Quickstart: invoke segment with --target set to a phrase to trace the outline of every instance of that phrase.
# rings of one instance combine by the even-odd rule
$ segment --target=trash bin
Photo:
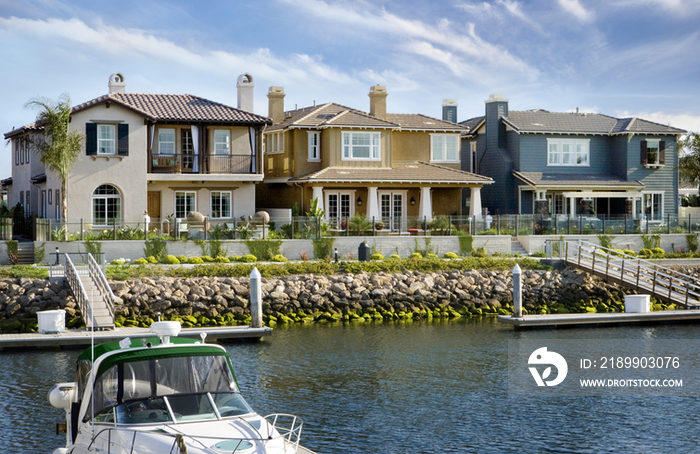
[[[44,334],[56,334],[65,331],[65,310],[51,310],[49,311],[43,311],[37,312],[38,322],[38,332]]]
[[[370,248],[367,244],[366,242],[362,242],[359,247],[358,250],[358,260],[361,261],[369,261],[370,259]]]

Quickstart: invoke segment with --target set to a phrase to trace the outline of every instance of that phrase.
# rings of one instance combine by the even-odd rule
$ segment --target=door
[[[152,222],[159,222],[160,218],[161,211],[160,198],[161,194],[160,191],[148,191],[147,196],[147,210]]]
[[[405,216],[404,212],[405,208],[404,203],[404,194],[399,192],[379,192],[380,202],[380,206],[382,222],[393,231],[402,231],[402,221]]]

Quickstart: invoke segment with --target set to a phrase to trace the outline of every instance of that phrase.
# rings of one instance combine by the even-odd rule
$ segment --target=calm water
[[[537,399],[507,397],[507,340],[521,338],[591,339],[652,338],[698,339],[700,328],[692,325],[516,332],[487,319],[482,321],[334,326],[325,325],[276,329],[272,337],[260,343],[228,345],[241,388],[250,404],[260,413],[285,412],[299,414],[305,421],[303,444],[320,453],[374,452],[379,453],[687,453],[700,451],[700,398],[613,398],[591,397]],[[6,453],[49,453],[65,439],[54,434],[54,423],[63,419],[62,411],[51,408],[45,394],[56,381],[73,381],[74,361],[80,351],[0,353],[0,445]],[[691,355],[695,342],[679,344],[679,353]]]

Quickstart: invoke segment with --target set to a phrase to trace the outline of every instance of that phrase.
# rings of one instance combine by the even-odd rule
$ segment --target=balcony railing
[[[179,154],[151,154],[151,173],[185,173],[208,174],[244,174],[253,173],[252,160],[252,155],[208,155]]]

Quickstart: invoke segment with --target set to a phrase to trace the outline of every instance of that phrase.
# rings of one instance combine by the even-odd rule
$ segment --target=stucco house
[[[482,204],[495,214],[552,214],[645,217],[650,220],[659,220],[668,215],[676,216],[678,208],[677,140],[687,131],[637,118],[616,118],[603,114],[572,112],[551,112],[541,109],[522,111],[509,110],[509,101],[501,95],[491,95],[486,102],[485,115],[460,123],[470,130],[462,135],[463,147],[470,150],[462,161],[462,168],[493,178],[494,182],[482,195]]]
[[[461,202],[462,188],[471,188],[476,200],[472,204],[480,213],[478,197],[482,186],[492,183],[490,178],[461,170],[460,135],[466,129],[457,124],[419,114],[387,114],[387,91],[385,86],[377,85],[370,88],[369,112],[330,103],[284,111],[284,91],[282,87],[271,87],[268,92],[269,114],[274,124],[265,130],[264,184],[258,186],[258,206],[268,208],[288,208],[297,203],[303,214],[309,207],[310,201],[317,199],[332,227],[355,215],[366,215],[368,219],[382,222],[394,231],[405,231],[409,220],[431,219],[436,215],[467,215]]]
[[[143,222],[146,212],[154,223],[165,217],[185,218],[190,211],[198,211],[209,217],[213,223],[229,221],[255,213],[255,184],[262,181],[262,129],[272,122],[267,118],[252,113],[253,77],[246,73],[238,78],[238,109],[192,95],[144,94],[127,93],[124,75],[116,73],[109,77],[107,94],[73,107],[69,127],[86,135],[84,148],[67,181],[68,209],[67,222],[89,224],[94,228]],[[33,134],[42,134],[41,125],[31,124],[6,133],[4,137],[12,142],[13,157],[12,178],[6,181],[10,207],[20,203],[29,214],[60,221],[61,179],[41,164],[28,139]]]

